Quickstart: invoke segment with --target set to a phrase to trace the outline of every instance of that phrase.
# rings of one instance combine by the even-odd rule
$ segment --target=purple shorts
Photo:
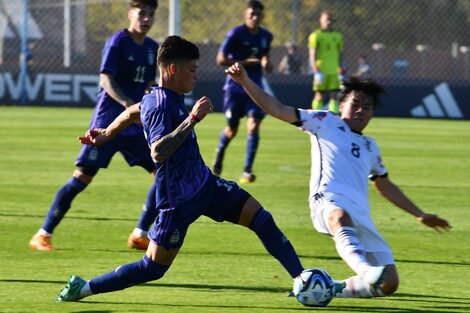
[[[241,118],[245,116],[252,117],[261,120],[266,116],[265,112],[253,102],[253,100],[245,93],[238,93],[227,91],[225,91],[224,96],[224,111],[227,122],[229,126],[233,128],[237,128],[239,124]]]
[[[139,135],[129,136],[117,136],[108,142],[100,146],[88,145],[83,145],[76,161],[76,166],[91,166],[97,168],[107,168],[112,158],[116,152],[120,152],[128,164],[132,166],[153,163],[150,154],[150,150],[143,134]]]
[[[166,247],[168,249],[181,247],[187,232],[189,225],[202,215],[206,216],[218,222],[222,222],[225,220],[230,220],[229,216],[238,215],[234,212],[241,209],[250,196],[248,192],[239,187],[235,182],[225,180],[217,176],[210,174],[209,178],[199,192],[191,199],[183,204],[165,209],[160,209],[156,223],[150,231],[148,237],[157,245]]]

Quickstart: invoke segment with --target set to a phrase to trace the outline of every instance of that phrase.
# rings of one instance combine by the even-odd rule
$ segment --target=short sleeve
[[[370,141],[370,145],[372,153],[372,160],[371,172],[368,178],[373,180],[373,179],[378,176],[382,176],[386,175],[388,171],[387,170],[383,163],[380,150],[374,139],[368,138],[366,139]]]
[[[324,123],[328,116],[328,111],[308,110],[302,109],[298,109],[300,121],[302,125],[298,127],[303,131],[312,134],[316,134],[320,128],[324,125]]]
[[[314,32],[310,34],[308,38],[308,48],[315,49],[317,48],[317,32]]]
[[[115,41],[110,38],[106,43],[104,49],[103,49],[101,65],[100,69],[100,73],[109,73],[113,75],[116,75],[118,71],[119,55],[119,49]]]
[[[150,145],[164,136],[171,132],[171,123],[170,114],[169,110],[166,105],[158,105],[158,106],[154,104],[155,98],[159,93],[154,92],[145,96],[144,97],[140,105],[141,111],[141,118],[143,125],[148,144]]]

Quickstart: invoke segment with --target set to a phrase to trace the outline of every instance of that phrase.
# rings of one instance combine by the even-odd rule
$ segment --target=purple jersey
[[[225,38],[219,49],[221,51],[231,60],[245,60],[249,58],[256,58],[261,59],[261,57],[269,53],[273,36],[269,31],[263,28],[259,28],[259,31],[255,34],[251,33],[245,24],[234,28],[227,33]],[[246,69],[248,75],[258,86],[263,87],[262,80],[262,69],[261,65],[256,65],[254,66],[247,66]],[[245,93],[244,89],[238,84],[234,82],[228,75],[223,89],[239,93]]]
[[[112,75],[118,85],[124,93],[136,103],[141,100],[150,81],[155,80],[156,74],[156,58],[158,45],[153,39],[146,37],[142,45],[136,44],[130,36],[126,28],[111,36],[106,43],[102,55],[102,60],[100,69],[100,73],[108,73]],[[100,88],[98,101],[96,105],[94,114],[91,122],[90,129],[98,127],[105,128],[124,110],[123,106],[117,102],[101,88]],[[136,124],[134,124],[122,131],[120,135],[128,136],[142,133],[142,127]]]
[[[205,164],[200,153],[195,133],[196,132],[192,131],[178,149],[163,163],[156,163],[157,172],[156,176],[157,190],[157,209],[165,209],[179,205],[191,199],[200,189],[206,182],[210,173],[209,169]],[[149,146],[162,137],[174,131],[188,116],[188,111],[184,103],[184,96],[167,89],[159,87],[152,87],[152,93],[144,96],[140,105],[141,113],[141,120],[143,124],[144,132]]]

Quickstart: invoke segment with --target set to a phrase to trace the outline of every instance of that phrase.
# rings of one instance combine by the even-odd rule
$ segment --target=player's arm
[[[316,66],[316,49],[314,48],[309,48],[309,60],[311,68],[314,73],[318,71],[317,67]]]
[[[127,96],[122,90],[117,83],[114,78],[114,76],[108,73],[105,72],[100,74],[100,78],[99,83],[101,87],[102,88],[115,100],[119,103],[126,108],[131,107],[134,103],[134,101]]]
[[[256,104],[269,114],[281,120],[291,123],[299,122],[295,108],[283,104],[265,92],[249,78],[244,68],[241,64],[237,63],[227,69],[226,72],[232,79],[241,85]]]
[[[257,65],[261,64],[261,60],[257,58],[250,58],[243,60],[235,60],[228,58],[224,51],[218,51],[216,58],[216,63],[219,65],[227,67],[232,65],[236,63],[240,63],[244,66],[250,66]]]
[[[261,65],[264,70],[268,73],[272,73],[274,68],[273,64],[271,63],[269,53],[266,53],[266,54],[262,56],[261,61]]]
[[[106,128],[97,128],[88,130],[84,137],[79,137],[80,142],[83,144],[89,144],[100,145],[105,143],[113,138],[123,130],[132,124],[140,121],[140,102],[131,106],[125,110]]]
[[[374,184],[376,188],[382,196],[398,207],[416,217],[420,222],[429,227],[433,228],[439,232],[444,231],[448,231],[451,227],[447,221],[433,214],[429,214],[424,212],[420,209],[402,192],[400,188],[396,185],[387,177],[379,177],[374,180]]]
[[[158,163],[164,163],[180,146],[191,132],[197,123],[204,119],[207,114],[213,111],[212,103],[210,99],[204,96],[197,101],[188,117],[172,132],[162,137],[151,144],[151,155],[154,161]]]

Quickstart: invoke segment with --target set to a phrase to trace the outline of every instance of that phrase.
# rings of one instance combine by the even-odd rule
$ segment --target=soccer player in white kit
[[[328,111],[304,110],[284,105],[263,91],[251,81],[242,65],[237,63],[225,70],[237,83],[241,84],[253,100],[267,113],[279,119],[297,126],[311,137],[311,171],[309,203],[313,225],[318,232],[330,235],[334,240],[338,254],[357,275],[344,280],[345,288],[335,296],[340,297],[357,297],[364,298],[389,295],[397,290],[399,281],[392,251],[375,227],[371,218],[368,197],[368,179],[372,180],[379,193],[393,204],[416,217],[423,224],[439,231],[446,231],[450,229],[449,223],[436,215],[423,212],[387,177],[387,171],[382,162],[379,148],[373,139],[362,134],[373,115],[381,94],[385,91],[380,84],[372,80],[360,80],[354,77],[344,84],[345,88],[340,99],[340,117]]]

